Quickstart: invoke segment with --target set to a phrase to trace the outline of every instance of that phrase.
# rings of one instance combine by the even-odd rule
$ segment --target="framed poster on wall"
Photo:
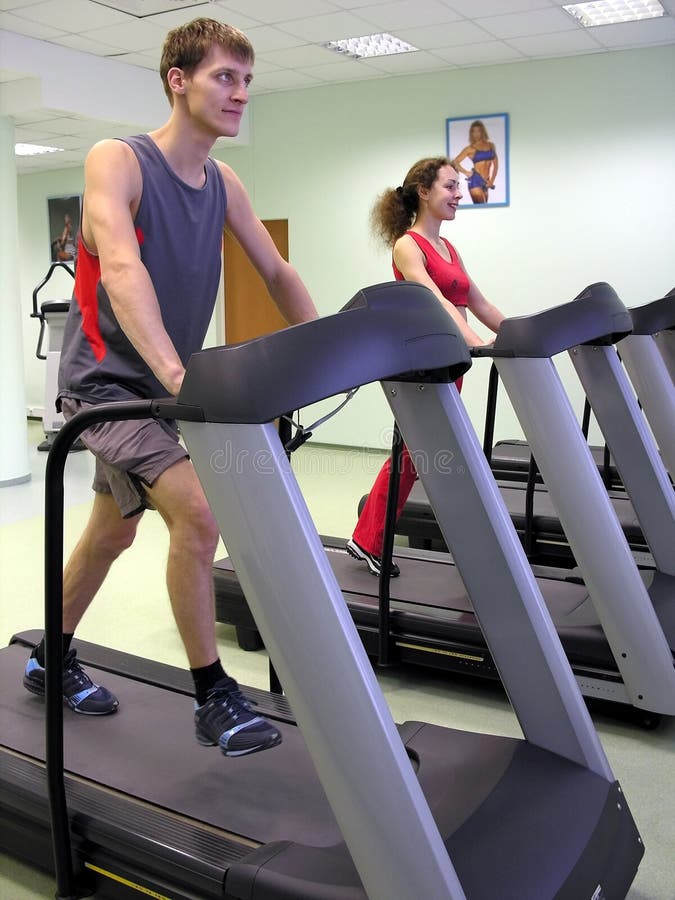
[[[454,161],[460,175],[463,195],[459,205],[463,207],[483,208],[509,205],[509,128],[508,113],[499,113],[446,119],[446,142],[448,158]]]
[[[68,262],[75,263],[77,255],[77,237],[80,226],[81,195],[72,195],[47,198],[50,242],[50,262]]]

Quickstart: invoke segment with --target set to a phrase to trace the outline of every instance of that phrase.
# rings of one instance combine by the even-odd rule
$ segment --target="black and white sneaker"
[[[251,708],[251,702],[242,693],[236,681],[232,678],[221,679],[208,693],[206,702],[201,706],[196,706],[195,713],[196,739],[201,745],[208,746],[218,745],[225,756],[232,757],[242,756],[271,748],[281,743],[282,736],[275,726],[262,717],[255,714]]]
[[[379,577],[381,570],[381,558],[370,553],[364,549],[351,538],[346,543],[347,552],[355,559],[366,562],[369,569],[372,574]],[[390,572],[390,577],[398,577],[400,574],[400,570],[397,564],[392,561]]]
[[[76,659],[76,649],[71,649],[63,659],[63,697],[72,710],[78,713],[88,715],[105,715],[115,712],[118,706],[118,699],[105,688],[92,681]],[[23,678],[23,686],[33,694],[44,697],[45,691],[45,670],[33,655],[27,662]]]

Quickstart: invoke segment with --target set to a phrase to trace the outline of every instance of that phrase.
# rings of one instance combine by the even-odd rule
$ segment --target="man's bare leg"
[[[190,667],[194,669],[209,665],[218,659],[215,635],[215,611],[212,568],[219,536],[218,529],[192,464],[186,459],[173,465],[160,475],[151,489],[146,489],[149,499],[162,516],[168,528],[170,537],[169,556],[167,566],[167,586],[174,616],[185,647]]]
[[[129,519],[124,519],[112,495],[105,493],[96,493],[90,517],[86,526],[64,569],[63,594],[64,614],[63,619],[63,633],[73,633],[105,579],[113,562],[133,543],[142,514]]]
[[[219,535],[217,526],[192,464],[183,459],[166,470],[147,491],[149,499],[161,514],[169,529],[170,543],[167,571],[167,585],[176,622],[184,644],[194,680],[197,706],[195,713],[196,738],[202,745],[218,745],[226,756],[241,756],[273,747],[281,742],[281,734],[274,725],[255,713],[234,679],[226,676],[219,658],[215,636],[215,611],[212,567]]]
[[[64,655],[69,648],[73,633],[103,582],[113,562],[134,540],[140,516],[124,520],[116,503],[110,494],[96,493],[89,520],[64,570],[64,613],[63,617]],[[116,711],[118,704],[117,698],[105,688],[93,682],[82,668],[73,654],[69,654],[64,665],[63,689],[64,697],[74,712],[90,715],[106,715]],[[45,696],[44,639],[32,653],[25,669],[23,683],[28,690],[40,696]]]

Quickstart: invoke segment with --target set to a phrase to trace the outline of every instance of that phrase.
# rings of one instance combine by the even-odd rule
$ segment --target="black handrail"
[[[64,777],[63,717],[62,687],[63,675],[63,589],[64,469],[70,448],[81,433],[89,427],[100,422],[149,418],[175,418],[179,407],[173,400],[139,400],[135,401],[104,404],[81,411],[65,423],[55,436],[46,464],[45,483],[45,572],[45,733],[46,775],[57,891],[56,900],[76,900],[78,895],[73,863]],[[181,419],[203,420],[202,411],[197,407],[180,406]]]
[[[379,581],[378,665],[385,666],[390,665],[390,584],[397,510],[401,472],[401,464],[403,449],[403,441],[398,426],[394,423],[392,436],[391,465],[388,489]]]
[[[32,298],[33,312],[31,313],[31,317],[42,319],[43,315],[41,311],[38,310],[37,301],[37,296],[39,292],[50,279],[57,268],[64,268],[75,280],[75,275],[74,271],[65,261],[52,262],[46,275],[33,291]]]
[[[30,317],[38,318],[40,322],[40,330],[36,352],[36,357],[41,360],[46,360],[47,356],[43,354],[42,349],[44,339],[46,320],[45,313],[41,307],[38,311],[37,300],[37,296],[39,292],[50,279],[54,271],[58,268],[63,268],[75,279],[75,273],[66,263],[61,261],[52,263],[46,275],[33,291],[32,297],[33,310]]]
[[[483,445],[483,451],[489,465],[491,464],[494,435],[497,401],[499,382],[499,374],[496,365],[492,362],[489,374],[485,418]]]

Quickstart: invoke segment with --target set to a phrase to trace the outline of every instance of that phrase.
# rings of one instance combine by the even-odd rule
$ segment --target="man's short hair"
[[[173,94],[169,86],[167,76],[170,69],[176,67],[188,74],[192,73],[209,52],[213,45],[218,45],[239,61],[253,64],[254,60],[254,50],[249,40],[243,32],[233,26],[208,18],[199,18],[176,28],[169,32],[164,42],[160,66],[160,74],[168,100],[173,106]]]

